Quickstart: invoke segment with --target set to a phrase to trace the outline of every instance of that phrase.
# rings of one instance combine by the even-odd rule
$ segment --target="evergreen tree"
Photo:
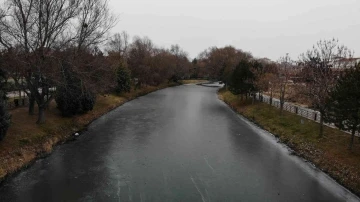
[[[255,84],[254,86],[255,77],[254,73],[251,70],[251,64],[249,61],[245,60],[241,60],[239,64],[236,67],[234,71],[231,76],[230,84],[229,85],[229,89],[232,93],[236,95],[240,94],[243,95],[247,95],[255,91]]]
[[[351,140],[349,146],[350,151],[352,148],[356,131],[360,131],[360,62],[357,66],[347,70],[345,72],[340,78],[337,83],[334,89],[330,94],[330,98],[327,102],[324,118],[326,122],[333,123],[339,128],[343,130],[351,132]]]
[[[61,112],[63,116],[73,116],[73,115],[85,113],[92,110],[95,103],[96,98],[95,94],[90,91],[84,86],[79,78],[77,78],[75,73],[68,68],[64,67],[63,70],[63,85],[57,87],[56,95],[55,98],[58,108]]]
[[[118,68],[116,73],[117,79],[117,89],[116,89],[118,93],[126,92],[130,92],[131,88],[131,74],[127,67],[126,67],[125,63],[122,62]]]
[[[6,95],[6,90],[5,83],[3,82],[5,78],[5,73],[1,68],[0,71],[0,141],[4,138],[9,127],[11,122],[11,116],[8,112],[7,108]]]

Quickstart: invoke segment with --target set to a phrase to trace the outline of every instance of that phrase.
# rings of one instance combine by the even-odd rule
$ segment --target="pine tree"
[[[85,113],[92,110],[95,103],[96,97],[94,94],[85,87],[80,79],[75,76],[77,75],[67,67],[63,67],[63,85],[58,86],[57,89],[55,99],[58,108],[61,112],[63,116],[73,116],[73,115]]]
[[[326,122],[333,123],[340,129],[351,132],[351,140],[349,145],[349,149],[352,149],[356,131],[360,131],[360,62],[358,65],[350,69],[346,70],[344,74],[340,78],[337,83],[334,89],[330,94],[330,97],[327,103],[326,108],[326,112],[324,117]]]
[[[251,70],[251,63],[245,60],[242,60],[236,67],[234,71],[231,76],[231,79],[229,85],[229,89],[233,94],[238,95],[238,94],[243,95],[247,95],[253,92],[254,92],[255,88],[254,82],[255,80],[255,76],[253,72]]]

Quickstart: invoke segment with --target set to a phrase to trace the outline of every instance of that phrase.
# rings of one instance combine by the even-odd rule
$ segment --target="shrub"
[[[79,108],[82,110],[78,112],[80,113],[85,113],[89,111],[92,111],[95,104],[96,98],[95,94],[89,91],[85,91],[82,95],[80,99],[81,107]]]
[[[232,73],[230,81],[229,86],[230,91],[234,94],[237,95],[239,94],[244,95],[250,94],[250,93],[255,91],[254,80],[255,82],[255,76],[251,70],[251,64],[250,62],[246,60],[242,60],[236,67],[233,73]]]
[[[337,127],[343,130],[351,132],[351,140],[349,146],[349,148],[351,151],[353,146],[355,137],[355,133],[360,131],[360,86],[360,63],[356,66],[345,70],[342,75],[338,80],[334,88],[330,93],[329,99],[327,101],[324,116],[325,121],[330,123],[334,123]]]
[[[6,98],[5,93],[6,92],[4,83],[3,82],[4,76],[5,78],[5,74],[0,68],[0,142],[4,138],[9,127],[11,122],[11,115],[8,113],[7,106]]]
[[[131,86],[131,75],[130,71],[129,71],[124,63],[121,63],[117,70],[116,74],[117,78],[117,87],[116,91],[119,93],[126,92],[130,92]]]
[[[8,129],[10,125],[11,119],[11,115],[8,113],[7,108],[6,100],[2,98],[0,98],[0,141],[4,138]]]
[[[73,116],[73,115],[85,113],[92,110],[96,100],[96,96],[92,92],[85,88],[80,79],[76,77],[76,75],[70,70],[64,67],[63,74],[63,80],[62,84],[57,87],[55,99],[57,104],[58,109],[60,110],[63,116]]]

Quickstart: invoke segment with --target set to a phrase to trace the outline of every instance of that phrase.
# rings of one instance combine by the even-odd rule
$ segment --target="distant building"
[[[332,71],[334,72],[336,77],[339,77],[345,70],[355,66],[356,64],[360,63],[360,58],[336,58],[331,64]]]
[[[331,64],[330,64],[333,69],[338,69],[338,71],[344,71],[342,70],[347,69],[353,67],[357,64],[360,63],[360,58],[344,58],[340,57],[342,58],[336,58],[333,62],[332,60]]]

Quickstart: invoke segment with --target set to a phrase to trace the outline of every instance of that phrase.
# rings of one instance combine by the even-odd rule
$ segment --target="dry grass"
[[[7,176],[29,165],[37,158],[50,153],[55,145],[65,142],[71,138],[73,133],[85,129],[87,125],[97,118],[128,101],[142,95],[167,87],[177,85],[172,83],[170,84],[164,84],[157,87],[148,86],[137,90],[133,90],[129,93],[118,95],[98,95],[96,103],[93,110],[86,114],[80,115],[70,118],[61,117],[55,102],[51,103],[48,110],[45,113],[47,123],[40,125],[35,124],[37,119],[36,115],[32,116],[28,115],[27,108],[18,108],[11,111],[12,117],[12,123],[4,140],[0,144],[0,182]]]
[[[339,130],[327,127],[325,127],[323,138],[318,138],[319,124],[313,121],[305,119],[292,113],[286,112],[281,116],[278,109],[264,103],[259,103],[251,104],[251,101],[240,101],[239,98],[228,91],[220,90],[219,95],[220,99],[224,100],[228,105],[241,114],[259,125],[266,130],[278,137],[280,141],[286,144],[294,150],[296,154],[312,162],[319,168],[331,176],[350,190],[359,195],[360,193],[360,140],[356,140],[352,152],[347,149],[350,141],[350,135]]]
[[[185,84],[197,84],[201,83],[208,82],[208,80],[181,80],[180,83]]]
[[[285,96],[285,100],[286,102],[290,102],[304,107],[308,107],[311,106],[311,99],[304,94],[304,86],[300,84],[288,84],[287,86],[286,84]],[[280,99],[280,94],[277,90],[276,92],[273,92],[273,97],[277,99]],[[269,96],[272,94],[269,92],[264,92],[265,95]]]

